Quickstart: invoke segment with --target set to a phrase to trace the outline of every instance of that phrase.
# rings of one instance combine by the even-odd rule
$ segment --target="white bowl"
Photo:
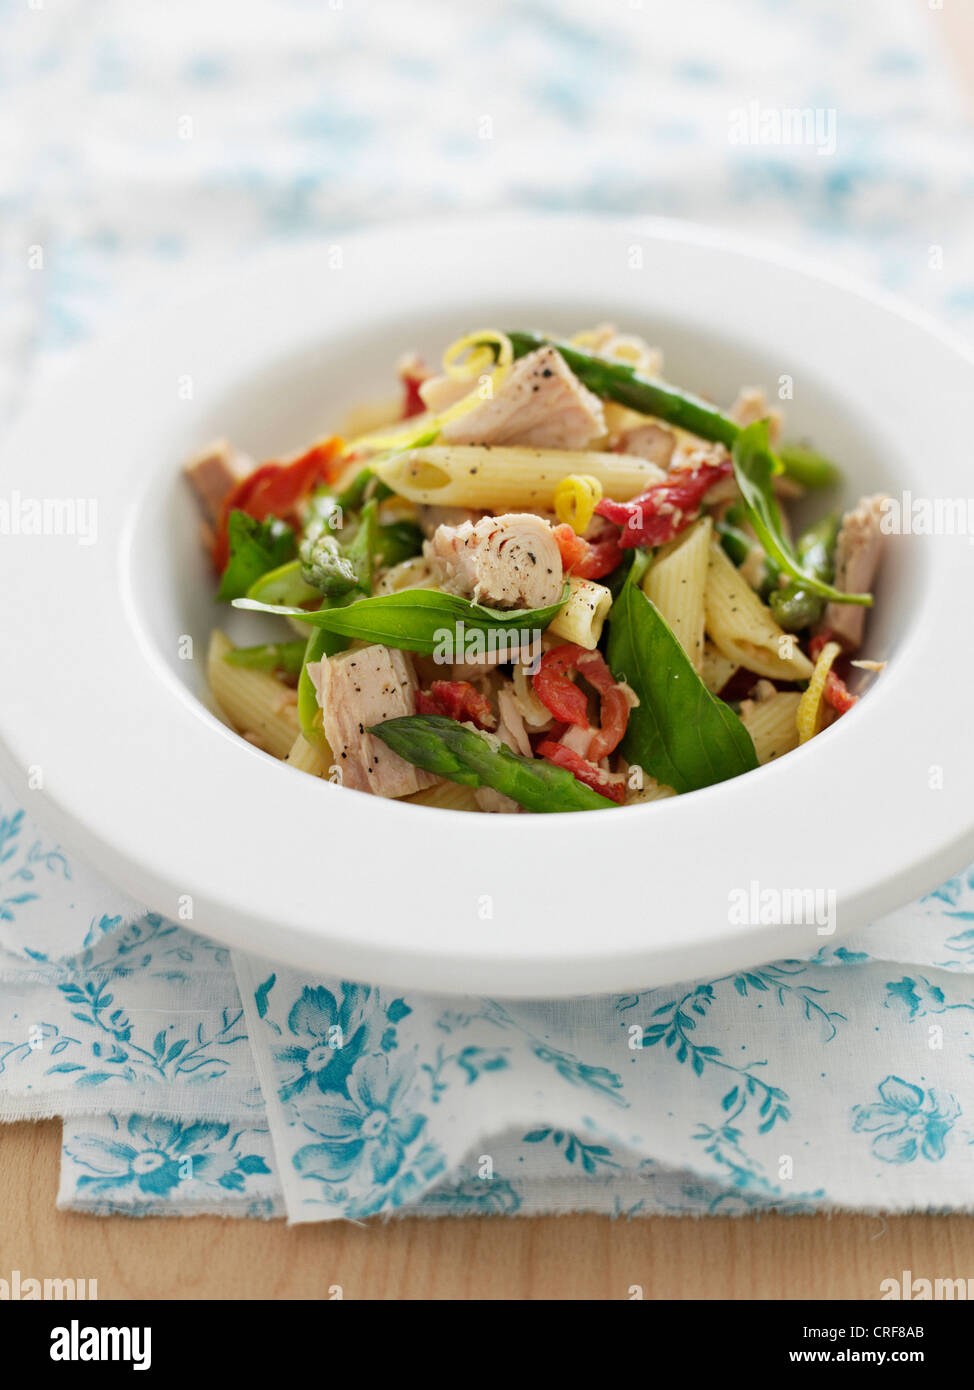
[[[798,889],[834,894],[839,934],[906,902],[974,858],[974,646],[968,637],[973,551],[967,537],[900,538],[889,546],[864,651],[890,663],[866,698],[821,737],[763,770],[681,798],[620,811],[548,816],[471,816],[385,801],[320,782],[274,761],[227,730],[200,701],[207,634],[228,612],[216,604],[180,462],[198,445],[221,433],[258,458],[283,454],[328,430],[350,403],[388,392],[394,360],[413,345],[433,357],[456,334],[479,326],[573,328],[609,319],[664,346],[668,378],[727,403],[741,384],[794,381],[788,433],[809,438],[847,470],[846,500],[875,490],[966,497],[972,358],[911,313],[782,258],[679,223],[525,220],[397,227],[257,263],[100,350],[29,412],[4,447],[1,497],[97,500],[97,543],[64,536],[0,536],[0,763],[31,813],[149,907],[193,926],[239,948],[349,977],[434,990],[553,996],[644,987],[816,949],[833,941],[812,922],[793,927],[732,920],[735,892]],[[192,636],[195,660],[180,659],[183,636]]]

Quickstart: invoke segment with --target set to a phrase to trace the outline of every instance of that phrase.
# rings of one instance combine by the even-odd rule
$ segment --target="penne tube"
[[[796,748],[799,742],[797,717],[801,694],[797,692],[780,692],[763,701],[748,701],[742,710],[741,719],[751,736],[759,761],[762,765]]]
[[[795,637],[784,632],[775,621],[771,612],[740,574],[717,541],[711,541],[709,567],[705,595],[706,631],[716,647],[723,655],[757,674],[771,679],[805,681],[811,676],[813,665],[801,650]]]
[[[564,605],[546,630],[567,642],[573,643],[593,651],[598,644],[604,623],[613,602],[611,590],[601,584],[571,576],[569,595]]]
[[[705,685],[712,694],[718,694],[739,668],[739,663],[722,655],[710,640],[705,640],[701,675]]]
[[[403,801],[457,811],[480,811],[474,788],[444,780],[431,787],[427,788],[403,798]]]
[[[666,799],[676,796],[676,791],[672,788],[661,784],[651,777],[645,775],[642,787],[634,788],[627,787],[625,806],[634,805]]]
[[[703,669],[705,613],[705,594],[709,565],[709,553],[713,527],[709,516],[695,523],[676,539],[660,549],[648,571],[642,585],[644,593],[655,605],[677,637],[698,673]]]
[[[294,693],[268,672],[230,665],[223,658],[232,649],[232,644],[223,632],[215,629],[211,637],[207,658],[207,676],[213,698],[234,727],[252,742],[279,759],[287,758],[300,731]]]
[[[469,446],[432,446],[398,453],[375,466],[380,479],[401,496],[418,503],[469,507],[497,514],[519,508],[553,510],[555,488],[565,477],[575,474],[590,475],[599,481],[604,496],[620,501],[628,501],[666,476],[656,465],[633,456],[603,452],[473,445]]]
[[[318,777],[327,777],[334,757],[322,733],[319,743],[315,744],[308,741],[302,733],[297,736],[286,758],[288,765]]]

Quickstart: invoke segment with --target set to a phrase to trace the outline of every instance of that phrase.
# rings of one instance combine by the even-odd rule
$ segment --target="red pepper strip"
[[[564,745],[547,740],[537,744],[536,753],[558,766],[565,768],[573,774],[578,781],[620,805],[625,799],[625,783],[609,780],[609,774]]]
[[[596,762],[609,755],[620,743],[626,731],[629,713],[629,703],[622,689],[614,680],[602,655],[573,644],[564,644],[547,652],[542,656],[538,671],[532,678],[532,684],[537,696],[555,717],[582,728],[589,727],[585,695],[569,677],[569,672],[577,670],[600,694],[600,728],[594,732],[587,751],[589,760]]]
[[[823,692],[823,699],[840,715],[846,713],[857,702],[859,697],[850,693],[843,680],[830,670],[827,677]]]
[[[417,713],[440,715],[462,722],[469,720],[482,729],[494,729],[496,721],[488,698],[473,687],[471,683],[464,681],[433,681],[429,692],[419,692],[417,696]]]
[[[622,552],[618,538],[614,536],[601,541],[592,542],[576,534],[569,524],[561,524],[553,528],[553,533],[560,550],[564,570],[582,579],[596,580],[612,572],[622,560]]]
[[[229,557],[228,523],[231,511],[240,510],[261,521],[272,515],[283,520],[294,519],[297,505],[320,482],[330,482],[339,469],[337,461],[345,442],[334,435],[287,464],[272,462],[261,465],[235,485],[224,501],[214,540],[213,559],[215,567],[222,573]]]
[[[608,667],[600,653],[596,651],[586,651],[577,661],[578,672],[600,693],[600,729],[594,734],[587,751],[587,756],[592,762],[597,763],[616,749],[626,733],[630,707],[629,702],[619,684],[614,681]]]
[[[619,543],[622,548],[659,546],[671,540],[695,519],[707,490],[732,472],[732,461],[727,459],[718,463],[706,462],[694,468],[672,470],[665,480],[648,489],[645,493],[627,502],[604,499],[597,504],[595,512],[622,527]]]
[[[419,391],[420,386],[427,378],[425,373],[421,375],[407,369],[400,374],[404,392],[401,419],[405,420],[425,412],[426,408]]]
[[[581,728],[588,728],[588,703],[584,692],[574,683],[569,674],[577,665],[577,658],[586,650],[574,644],[564,644],[544,652],[537,671],[532,677],[532,686],[538,697],[555,718]]]

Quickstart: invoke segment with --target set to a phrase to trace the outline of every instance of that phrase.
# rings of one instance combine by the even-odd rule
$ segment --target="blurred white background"
[[[435,0],[2,0],[0,157],[2,400],[10,410],[96,332],[135,318],[221,264],[278,242],[340,237],[356,227],[403,217],[474,215],[501,209],[667,214],[745,229],[845,265],[968,329],[974,328],[974,144],[948,56],[957,31],[948,9],[960,0],[680,0],[485,0],[473,7]],[[810,138],[787,144],[781,134],[791,112],[811,113]]]

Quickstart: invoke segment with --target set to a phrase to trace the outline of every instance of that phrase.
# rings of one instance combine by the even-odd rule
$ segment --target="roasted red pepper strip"
[[[400,375],[403,388],[403,400],[401,418],[405,420],[425,412],[426,408],[419,391],[420,386],[427,378],[428,374],[420,363],[408,365],[401,370]]]
[[[334,435],[286,465],[274,462],[261,465],[235,485],[224,501],[214,541],[213,558],[216,569],[222,573],[229,557],[228,525],[231,512],[239,509],[260,522],[272,516],[282,520],[296,520],[296,508],[319,482],[330,482],[338,471],[339,458],[345,442]]]
[[[576,534],[569,524],[560,524],[552,529],[559,548],[565,573],[571,573],[581,579],[596,580],[612,572],[622,561],[622,552],[618,538],[614,536],[600,541],[590,541]]]
[[[840,715],[846,713],[857,702],[859,697],[850,693],[843,680],[830,670],[827,677],[823,692],[823,699],[829,705]]]
[[[625,798],[625,782],[614,782],[609,779],[609,774],[566,746],[546,739],[537,745],[536,753],[547,760],[570,771],[576,779],[612,801],[621,804]]]
[[[569,673],[575,670],[578,656],[586,650],[574,644],[565,644],[548,650],[541,658],[537,672],[532,677],[532,685],[536,695],[555,718],[581,728],[589,727],[586,696],[571,678]]]
[[[589,760],[596,762],[609,755],[620,743],[626,731],[630,705],[622,687],[614,680],[602,654],[573,644],[564,644],[547,652],[542,656],[537,673],[531,678],[534,691],[545,706],[558,719],[582,728],[589,728],[586,697],[583,692],[570,678],[569,673],[577,670],[600,694],[600,728],[594,732],[587,751]]]
[[[600,728],[594,735],[587,751],[588,758],[596,763],[613,752],[622,740],[627,727],[630,705],[622,688],[614,679],[603,657],[598,651],[581,649],[581,654],[576,661],[576,669],[600,694]]]
[[[604,499],[597,504],[595,512],[622,527],[619,543],[622,548],[659,546],[671,540],[696,519],[703,499],[709,489],[732,472],[732,463],[729,458],[720,462],[705,462],[693,468],[671,470],[665,480],[648,489],[645,493],[627,502]]]
[[[417,713],[440,715],[462,722],[471,721],[480,729],[494,729],[496,722],[489,699],[475,689],[471,683],[464,681],[433,681],[429,692],[419,692],[417,696]]]

